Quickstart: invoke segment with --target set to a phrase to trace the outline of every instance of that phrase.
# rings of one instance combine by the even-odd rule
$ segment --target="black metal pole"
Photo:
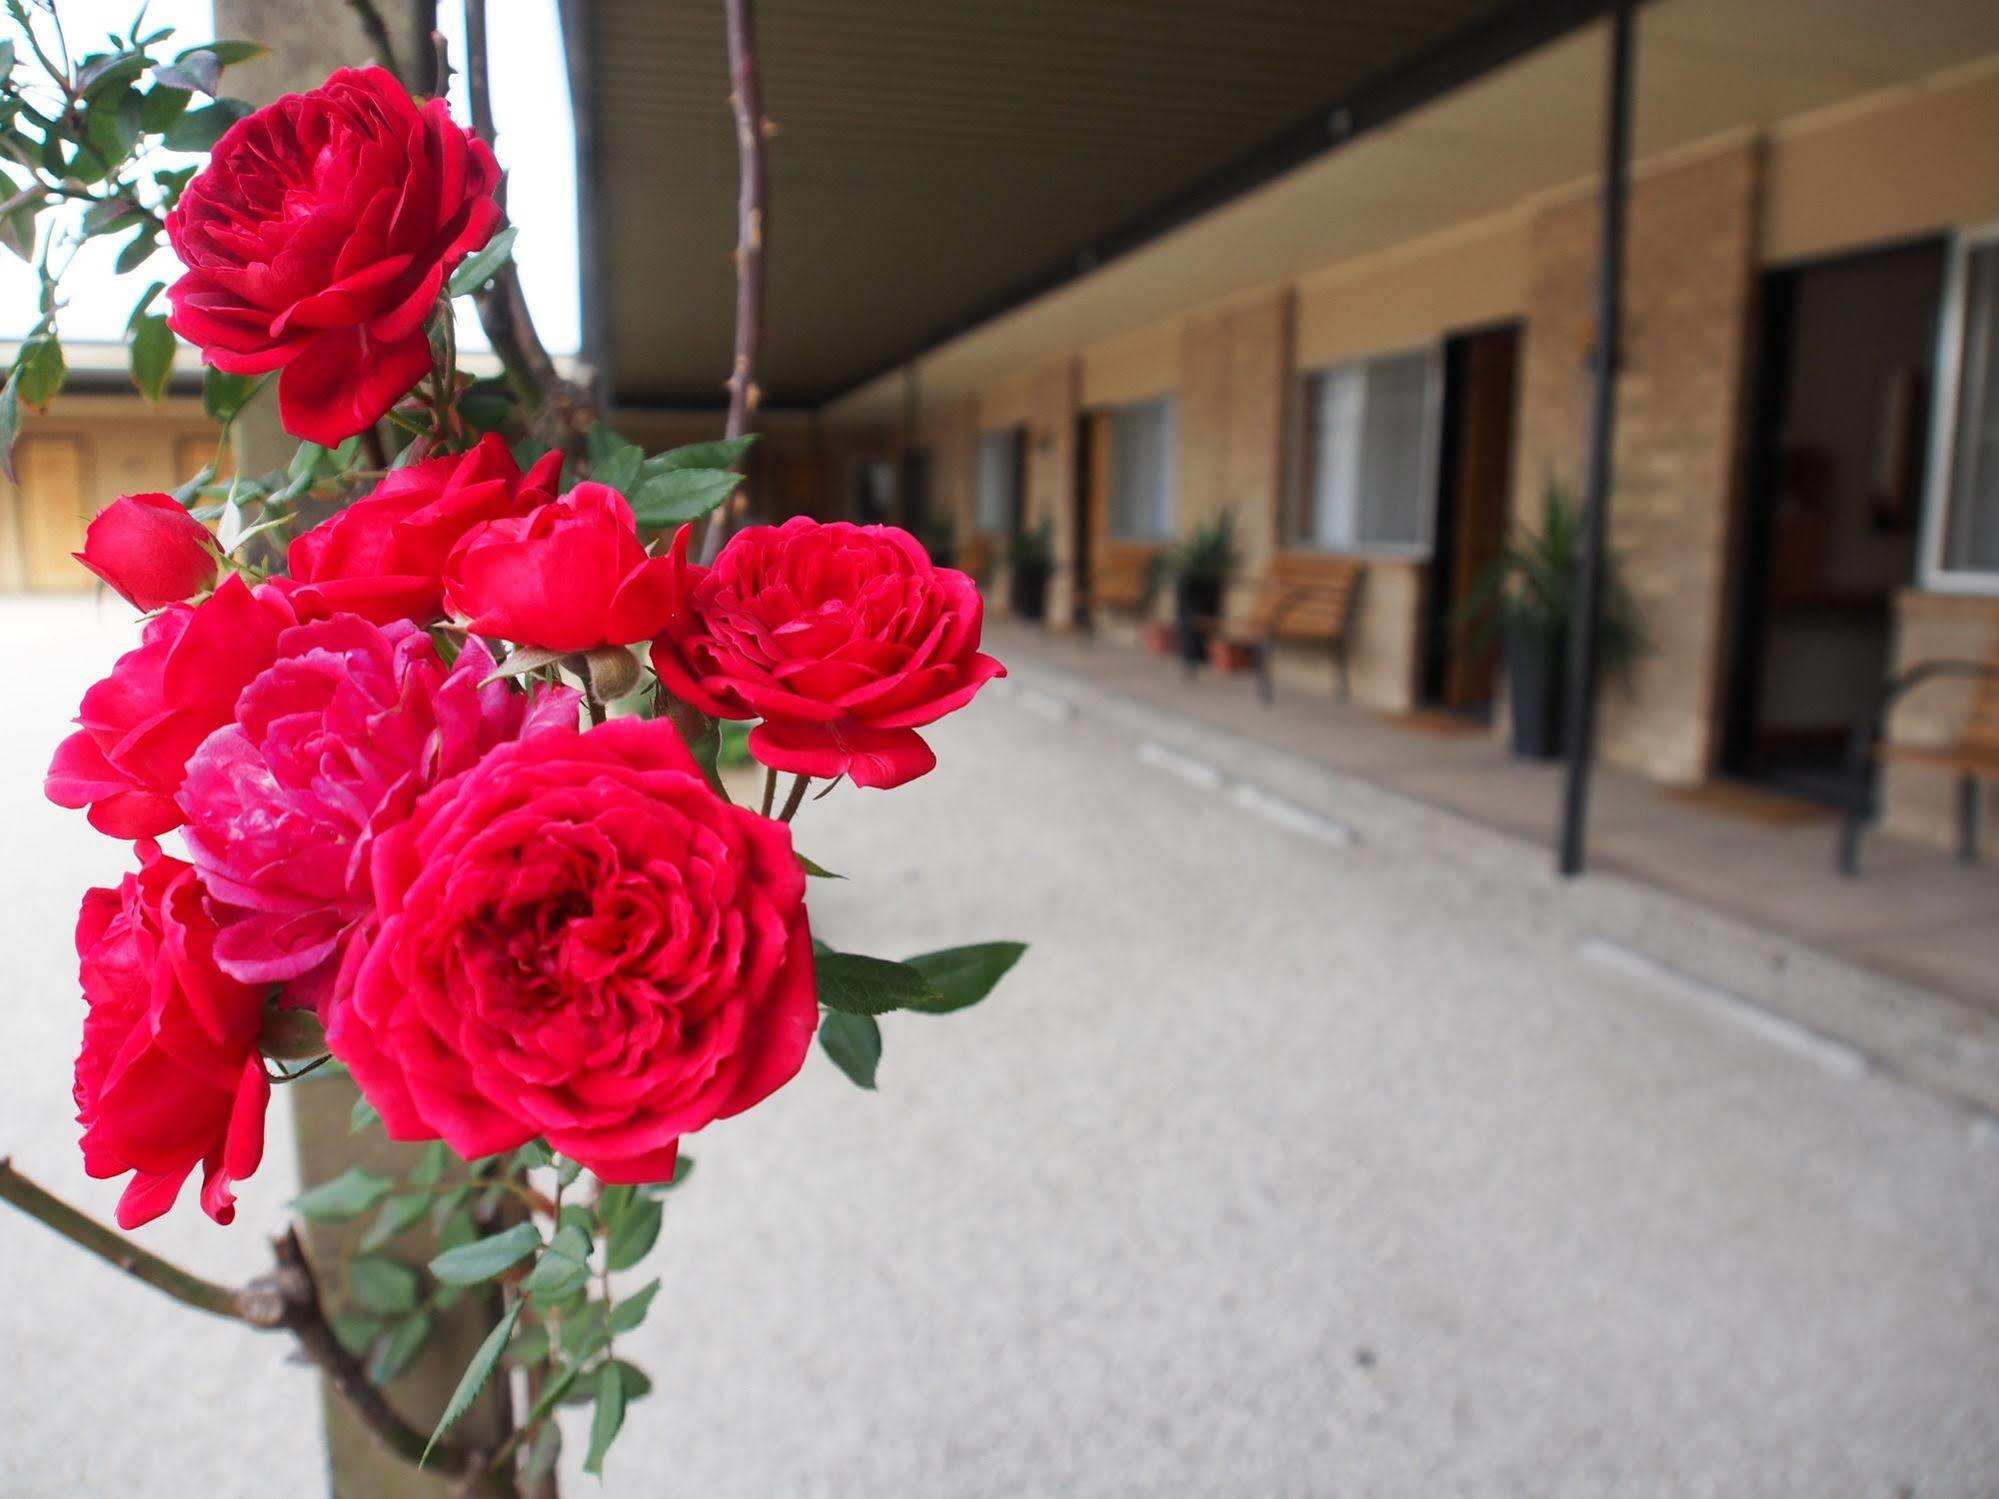
[[[1622,345],[1622,291],[1629,167],[1634,19],[1632,3],[1624,3],[1612,13],[1611,23],[1594,367],[1594,383],[1584,504],[1584,548],[1570,629],[1566,734],[1567,770],[1560,841],[1559,873],[1572,878],[1584,869],[1589,782],[1591,777],[1599,661],[1599,629],[1611,478],[1617,379]]]

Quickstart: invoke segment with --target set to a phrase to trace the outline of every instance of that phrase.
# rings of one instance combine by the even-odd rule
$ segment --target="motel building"
[[[1355,4],[1169,7],[1225,26],[1232,45],[1209,63],[1191,20],[1112,53],[1062,45],[1098,83],[1048,70],[1023,28],[1084,26],[1092,8],[1028,2],[1010,22],[931,12],[885,82],[882,37],[853,25],[770,0],[763,19],[774,156],[767,435],[751,474],[758,511],[902,520],[981,577],[1004,614],[1012,539],[1044,533],[1054,553],[1042,625],[1131,649],[1172,604],[1138,585],[1160,549],[1227,513],[1241,557],[1222,611],[1247,622],[1274,584],[1357,576],[1347,660],[1353,708],[1388,715],[1435,709],[1508,727],[1504,654],[1462,617],[1477,581],[1508,542],[1539,526],[1549,486],[1584,493],[1595,374],[1612,4],[1427,4],[1425,35],[1376,36]],[[1620,356],[1615,371],[1607,540],[1648,642],[1625,682],[1605,684],[1597,717],[1599,759],[1673,787],[1732,779],[1800,798],[1838,798],[1849,735],[1892,678],[1931,661],[1999,662],[1999,6],[1984,0],[1654,0],[1634,7]],[[618,427],[649,447],[714,433],[713,387],[726,370],[732,145],[725,118],[692,126],[659,102],[707,64],[673,15],[636,22],[616,5],[591,14],[584,183],[586,361],[606,372]],[[68,557],[89,507],[128,489],[166,487],[204,462],[198,401],[178,395],[152,413],[128,396],[82,388],[30,425],[0,511],[0,589],[84,588]],[[1999,688],[1971,672],[1939,675],[1895,700],[1886,736],[1910,748],[1999,742]],[[1880,785],[1887,832],[1947,848],[1960,836],[1956,771],[1891,750]],[[1279,693],[1334,693],[1331,652],[1306,642],[1275,652]],[[935,67],[926,132],[851,123],[902,109],[909,68]],[[1982,798],[1985,850],[1999,849],[1998,789]],[[1063,90],[1064,105],[1017,101],[1027,87]],[[631,293],[667,273],[686,296]]]

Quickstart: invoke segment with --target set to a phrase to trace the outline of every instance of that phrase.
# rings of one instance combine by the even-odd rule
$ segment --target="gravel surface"
[[[815,929],[836,946],[894,956],[961,941],[1020,936],[1035,948],[985,1007],[951,1017],[889,1016],[879,1094],[858,1093],[819,1056],[772,1102],[689,1143],[701,1170],[676,1202],[650,1271],[667,1283],[628,1355],[655,1373],[601,1484],[572,1474],[571,1492],[718,1499],[973,1499],[977,1496],[1829,1496],[1987,1499],[1999,1489],[1999,1136],[1930,1094],[1773,1039],[1627,964],[1605,963],[1587,909],[1548,881],[1541,853],[1332,779],[1295,778],[1280,800],[1239,791],[1233,765],[1151,752],[1129,716],[1068,711],[1027,672],[935,733],[941,769],[895,794],[839,792],[801,814],[800,847],[850,880],[814,886]],[[310,1495],[318,1490],[312,1380],[265,1338],[176,1309],[2,1213],[0,1335],[15,1376],[0,1385],[0,1495]],[[121,610],[0,600],[0,634],[17,679],[5,744],[5,921],[15,978],[0,1031],[0,1151],[100,1212],[116,1192],[80,1176],[66,1094],[78,1012],[68,934],[80,886],[116,875],[121,852],[39,800],[38,776],[79,687],[127,638]],[[292,1186],[284,1129],[229,1231],[184,1210],[145,1237],[222,1279],[256,1269]]]

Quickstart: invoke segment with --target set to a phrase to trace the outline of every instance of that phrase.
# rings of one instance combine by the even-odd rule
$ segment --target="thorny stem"
[[[381,14],[371,0],[347,0],[347,4],[355,13],[376,55],[376,62],[399,77],[406,77],[398,62],[387,27]]]
[[[185,1305],[259,1329],[291,1331],[308,1360],[319,1367],[376,1438],[414,1465],[423,1453],[426,1438],[403,1421],[369,1379],[358,1361],[341,1346],[324,1314],[316,1281],[294,1228],[274,1242],[275,1268],[237,1290],[208,1281],[150,1252],[37,1185],[0,1156],[0,1198],[106,1262]],[[428,1465],[446,1475],[467,1477],[471,1493],[499,1498],[511,1490],[482,1480],[483,1461],[454,1446],[440,1443],[431,1449]]]
[[[738,245],[734,254],[737,283],[734,359],[728,382],[730,401],[725,438],[744,436],[762,396],[755,378],[762,339],[765,244],[768,210],[765,145],[770,126],[764,115],[757,52],[753,0],[724,0],[727,41],[731,72],[730,103],[735,122],[739,160]],[[698,559],[704,564],[713,562],[733,517],[745,506],[747,497],[741,492],[708,514]]]
[[[810,783],[810,778],[800,773],[796,779],[789,793],[781,814],[779,820],[788,824],[792,821],[803,802],[806,790]]]
[[[779,773],[775,768],[767,768],[761,807],[761,815],[768,818],[772,815]]]

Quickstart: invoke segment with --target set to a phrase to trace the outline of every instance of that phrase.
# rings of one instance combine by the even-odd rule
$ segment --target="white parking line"
[[[1152,740],[1145,740],[1138,746],[1137,757],[1143,763],[1172,775],[1188,784],[1207,791],[1219,791],[1224,783],[1224,778],[1220,770],[1206,762],[1187,755]]]
[[[1022,687],[1017,694],[1018,705],[1025,710],[1050,721],[1064,723],[1071,721],[1075,716],[1077,711],[1073,702],[1062,696],[1032,688]]]
[[[1270,823],[1335,847],[1347,847],[1355,842],[1355,834],[1349,826],[1311,809],[1246,782],[1237,782],[1228,790],[1228,799],[1239,808]]]
[[[1588,961],[1651,984],[1778,1047],[1810,1061],[1832,1074],[1856,1078],[1868,1072],[1871,1062],[1862,1050],[1764,1007],[1749,999],[1696,977],[1637,950],[1603,937],[1590,937],[1578,944],[1578,955]]]

